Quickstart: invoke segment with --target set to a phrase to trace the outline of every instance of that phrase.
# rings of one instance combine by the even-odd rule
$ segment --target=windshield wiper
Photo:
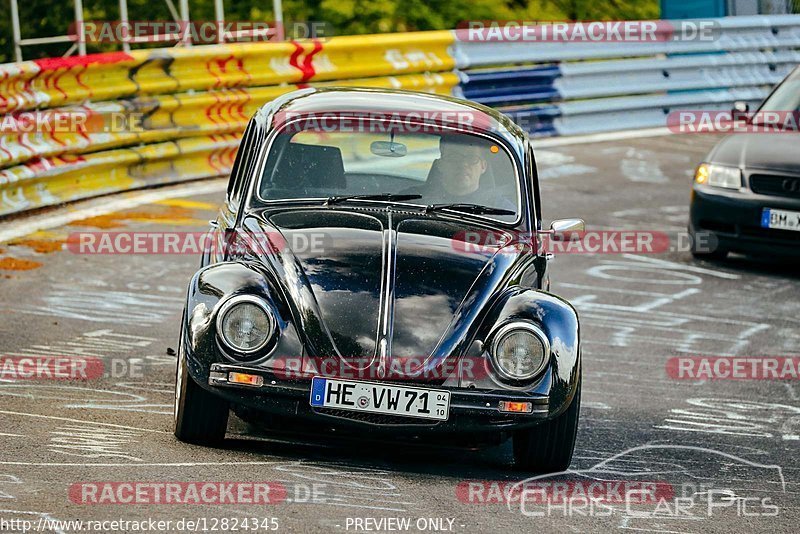
[[[327,198],[323,205],[334,205],[345,201],[354,199],[361,200],[372,200],[379,201],[398,202],[423,198],[418,194],[397,194],[385,193],[383,194],[355,195],[332,196]]]
[[[479,204],[461,203],[454,203],[450,204],[435,204],[426,206],[425,213],[429,213],[445,209],[460,211],[481,215],[489,214],[494,215],[515,215],[516,212],[500,208],[496,208]]]

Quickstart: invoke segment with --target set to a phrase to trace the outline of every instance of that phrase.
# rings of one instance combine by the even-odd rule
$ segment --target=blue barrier
[[[728,17],[713,20],[715,30],[714,39],[679,38],[656,42],[528,42],[498,40],[481,42],[460,39],[457,30],[453,50],[461,81],[457,95],[500,109],[511,116],[533,136],[567,135],[626,129],[666,126],[668,113],[683,109],[728,110],[736,99],[758,104],[778,82],[800,63],[800,15]],[[669,21],[677,28],[690,28],[701,21]]]
[[[515,123],[523,128],[533,137],[544,137],[558,135],[555,124],[555,120],[563,114],[557,105],[544,105],[542,106],[533,106],[521,108],[509,108],[501,109],[505,115],[509,116]]]
[[[469,72],[461,73],[461,85],[464,97],[487,105],[494,106],[522,102],[547,102],[560,100],[561,96],[553,84],[555,80],[561,76],[561,71],[557,65],[523,69],[501,70]]]

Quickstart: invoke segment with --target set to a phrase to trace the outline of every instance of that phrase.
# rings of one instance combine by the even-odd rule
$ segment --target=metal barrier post
[[[23,61],[21,45],[21,34],[20,29],[18,7],[17,0],[10,0],[12,24],[12,29],[14,48],[17,63]]]
[[[187,31],[188,29],[188,24],[190,23],[189,12],[188,0],[180,0],[180,10],[181,22],[183,26],[182,30],[184,36],[181,42],[182,45],[188,47],[192,46],[191,37],[191,32]]]
[[[275,37],[277,41],[283,41],[285,38],[285,33],[283,23],[282,0],[273,0],[274,21],[276,28],[276,33]]]
[[[83,9],[82,0],[74,0],[75,24],[78,31],[83,32]],[[78,49],[78,53],[81,57],[86,55],[86,44],[84,39],[80,35],[77,42]]]
[[[127,0],[119,0],[120,23],[123,28],[129,25]],[[129,39],[123,39],[122,46],[125,53],[130,52],[131,49]]]
[[[218,26],[217,35],[217,42],[221,43],[225,43],[225,33],[223,29],[224,25],[224,0],[214,0],[215,13],[216,25]]]
[[[17,0],[10,0],[12,25],[12,31],[15,55],[17,62],[23,61],[22,50],[22,46],[59,43],[74,43],[64,55],[70,55],[77,48],[80,55],[86,55],[86,44],[80,36],[76,42],[76,36],[70,35],[63,35],[57,36],[25,39],[21,38],[20,20]],[[78,31],[83,32],[83,11],[82,0],[74,0],[75,25]]]

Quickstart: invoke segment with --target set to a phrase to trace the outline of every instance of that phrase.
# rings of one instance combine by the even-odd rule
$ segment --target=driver
[[[433,162],[426,182],[422,185],[403,191],[404,194],[419,194],[423,197],[419,202],[432,203],[463,203],[478,204],[507,209],[517,208],[507,199],[498,197],[489,165],[490,148],[487,144],[472,140],[466,136],[441,136],[439,143],[440,157]]]
[[[450,201],[455,197],[470,196],[477,192],[481,185],[481,179],[487,171],[488,163],[484,154],[485,148],[469,143],[455,142],[443,137],[440,140],[440,158],[432,165],[432,172],[438,173],[439,182],[443,191],[447,193]]]

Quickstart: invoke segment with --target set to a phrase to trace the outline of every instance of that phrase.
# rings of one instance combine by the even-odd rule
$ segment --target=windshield
[[[796,112],[800,111],[800,69],[796,69],[775,91],[763,104],[758,112],[768,112],[772,111],[785,112]]]
[[[427,206],[437,204],[475,204],[504,211],[501,215],[493,212],[490,217],[509,222],[516,220],[518,211],[518,182],[511,157],[500,144],[480,136],[444,130],[437,133],[410,133],[398,131],[394,126],[384,124],[377,128],[359,128],[366,131],[320,131],[316,129],[287,128],[276,136],[269,153],[259,188],[259,195],[262,200],[317,199],[355,195],[408,195],[402,199],[386,198],[398,202]]]

